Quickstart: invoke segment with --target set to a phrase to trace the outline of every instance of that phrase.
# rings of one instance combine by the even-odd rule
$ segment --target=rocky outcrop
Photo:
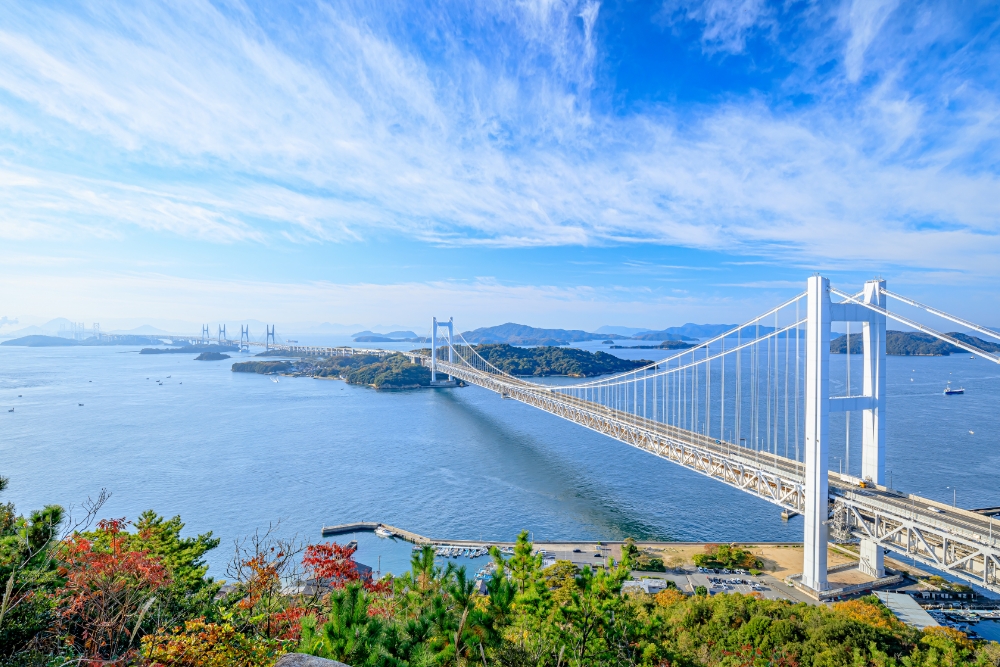
[[[350,667],[343,663],[336,661],[300,653],[291,653],[281,656],[274,667]]]

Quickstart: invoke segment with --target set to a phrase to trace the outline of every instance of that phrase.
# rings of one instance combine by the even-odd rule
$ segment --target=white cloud
[[[661,21],[672,23],[682,20],[693,21],[703,24],[701,40],[703,49],[709,53],[721,52],[736,54],[744,51],[749,34],[756,29],[766,29],[773,26],[773,18],[765,0],[665,0],[658,15]]]
[[[849,80],[857,81],[863,73],[865,53],[878,35],[889,16],[898,6],[900,0],[846,0],[844,21],[849,32],[849,38],[845,47],[844,63]]]
[[[951,116],[957,126],[935,135],[935,95],[912,96],[898,77],[886,76],[853,107],[837,104],[778,112],[759,102],[731,102],[679,119],[664,109],[637,115],[596,115],[588,102],[598,58],[594,33],[599,4],[550,1],[474,8],[474,20],[504,24],[488,48],[474,49],[443,29],[432,58],[373,19],[336,6],[319,5],[302,25],[262,25],[246,12],[234,18],[203,2],[144,6],[142,12],[95,5],[87,15],[41,7],[0,9],[0,87],[15,103],[0,106],[0,145],[8,149],[0,173],[0,239],[43,239],[125,235],[131,227],[224,243],[336,242],[364,238],[381,229],[434,243],[521,246],[620,243],[658,243],[814,262],[893,263],[995,274],[1000,208],[997,174],[962,164],[998,138],[996,91],[954,86],[948,100],[971,101],[979,113]],[[674,9],[703,24],[706,49],[740,52],[750,32],[773,21],[762,1],[711,1]],[[849,5],[845,65],[851,78],[859,78],[866,53],[896,5],[884,2]],[[24,159],[22,141],[52,151],[49,158]],[[71,165],[93,160],[93,171]]]

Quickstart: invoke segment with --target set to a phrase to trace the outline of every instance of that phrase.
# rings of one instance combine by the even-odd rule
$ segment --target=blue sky
[[[880,273],[899,291],[988,324],[997,324],[1000,242],[1000,10],[995,2],[769,2],[758,1],[539,2],[140,3],[4,3],[0,8],[0,315],[26,320],[60,316],[88,322],[257,320],[419,325],[432,315],[455,316],[463,329],[511,320],[542,326],[593,328],[606,324],[656,327],[743,319],[794,293],[815,270],[848,287]]]

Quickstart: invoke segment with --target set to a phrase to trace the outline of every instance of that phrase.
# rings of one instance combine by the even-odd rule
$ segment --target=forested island
[[[349,383],[369,386],[379,389],[408,389],[430,386],[430,369],[410,362],[407,356],[397,353],[386,356],[366,355],[323,357],[304,357],[294,360],[258,360],[234,363],[231,371],[264,374],[281,374],[301,377],[334,378],[343,380]],[[550,347],[522,348],[504,344],[487,344],[474,347],[478,353],[497,368],[512,375],[527,376],[555,376],[585,377],[629,371],[651,363],[644,360],[625,360],[604,352],[590,352],[572,348]],[[258,356],[274,356],[277,352],[271,351]]]
[[[639,345],[633,346],[615,345],[611,345],[609,349],[659,349],[674,350],[687,349],[695,346],[694,344],[679,340],[667,339],[657,345]]]
[[[250,361],[233,363],[232,371],[265,374],[278,374],[307,377],[339,379],[349,383],[369,386],[379,389],[409,389],[430,386],[430,370],[420,365],[411,363],[407,357],[401,354],[393,354],[388,356],[364,355],[328,357],[330,358],[308,357],[293,361]]]
[[[229,355],[225,354],[215,351],[205,351],[198,355],[194,360],[208,361],[212,361],[223,360],[231,358]]]
[[[154,348],[144,348],[140,350],[140,354],[155,354],[196,353],[211,352],[215,353],[239,351],[239,346],[212,344],[210,345],[184,345],[176,347]]]
[[[581,349],[547,346],[526,348],[513,346],[508,344],[482,344],[474,347],[478,354],[499,369],[512,375],[523,376],[552,376],[587,377],[612,373],[626,372],[652,363],[646,360],[626,360],[602,351],[590,352]]]
[[[886,354],[897,356],[946,356],[967,351],[940,340],[930,335],[918,332],[886,331]],[[946,334],[952,338],[987,352],[996,353],[1000,352],[1000,344],[989,342],[973,336],[955,332]],[[831,353],[845,354],[847,349],[847,335],[842,335],[831,341]],[[860,333],[852,333],[850,337],[850,354],[863,354],[863,340]]]

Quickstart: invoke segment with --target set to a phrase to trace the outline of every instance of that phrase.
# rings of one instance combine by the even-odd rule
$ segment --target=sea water
[[[211,532],[223,542],[208,557],[212,575],[223,579],[236,542],[258,530],[317,543],[322,526],[355,521],[380,521],[435,538],[511,541],[525,529],[536,539],[612,539],[801,541],[801,516],[783,522],[779,508],[594,432],[477,387],[450,389],[382,392],[338,381],[232,373],[231,361],[195,362],[190,354],[140,355],[135,347],[26,348],[4,346],[0,348],[0,473],[11,480],[3,498],[23,513],[53,502],[76,510],[105,488],[112,494],[101,516],[134,518],[147,509],[184,519],[186,534]],[[959,506],[1000,506],[995,474],[1000,468],[1000,371],[993,365],[965,356],[888,358],[888,464],[894,487],[950,503],[955,489]],[[401,572],[409,568],[410,545],[368,534],[338,537],[359,540],[358,560],[384,572]],[[660,350],[614,350],[623,357],[662,358]],[[860,464],[860,436],[852,436],[852,470]],[[946,382],[966,388],[964,396],[942,396]],[[836,355],[832,364],[835,384],[842,373]]]

